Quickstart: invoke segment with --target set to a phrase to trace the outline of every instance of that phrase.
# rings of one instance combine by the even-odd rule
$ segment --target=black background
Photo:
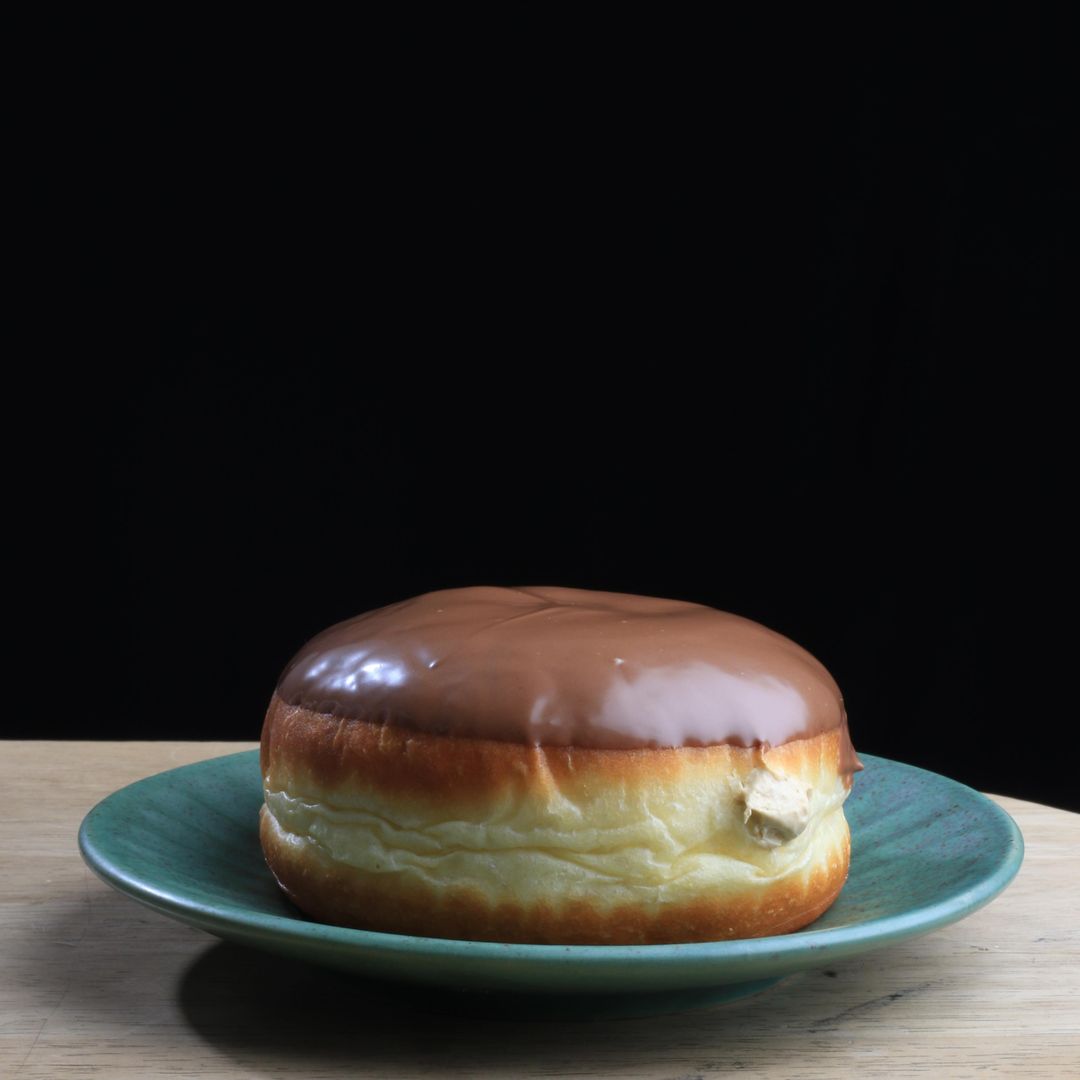
[[[822,659],[844,691],[856,748],[925,766],[977,787],[1080,809],[1057,739],[1072,735],[1067,682],[1044,625],[1061,583],[1068,490],[1059,380],[1066,182],[1060,87],[1034,62],[943,79],[874,65],[713,85],[689,76],[660,90],[641,71],[579,93],[556,93],[557,79],[507,96],[490,83],[474,96],[403,78],[391,95],[360,97],[347,126],[294,103],[287,90],[176,92],[128,190],[138,211],[125,222],[139,299],[121,319],[135,362],[100,365],[93,405],[103,462],[96,474],[98,643],[107,653],[105,688],[65,731],[30,718],[15,734],[115,738],[255,739],[279,670],[307,637],[336,620],[428,589],[467,584],[560,584],[684,598],[739,612],[789,635]]]

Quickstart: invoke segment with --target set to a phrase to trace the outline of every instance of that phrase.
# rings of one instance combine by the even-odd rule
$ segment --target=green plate
[[[954,781],[914,767],[867,755],[845,808],[853,832],[850,877],[836,903],[810,927],[789,935],[732,941],[648,946],[551,946],[433,939],[346,929],[310,921],[286,900],[264,864],[257,833],[257,815],[262,799],[257,750],[177,768],[127,786],[99,803],[84,819],[78,836],[84,861],[107,883],[159,912],[229,940],[381,980],[426,985],[431,996],[505,1012],[527,1007],[531,1015],[646,1015],[699,1006],[754,993],[795,972],[821,966],[933,930],[965,917],[998,895],[1016,874],[1023,856],[1023,839],[1012,818],[981,794]]]

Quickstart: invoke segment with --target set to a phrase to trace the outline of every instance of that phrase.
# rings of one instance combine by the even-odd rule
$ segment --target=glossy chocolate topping
[[[846,718],[839,689],[824,667],[796,643],[750,620],[696,604],[621,594],[552,587],[520,588],[476,587],[432,592],[337,624],[312,639],[288,665],[276,689],[281,700],[317,712],[413,727],[425,731],[520,742],[602,748],[667,747],[729,743],[740,746],[775,745],[840,727],[846,772],[860,768],[847,735]]]

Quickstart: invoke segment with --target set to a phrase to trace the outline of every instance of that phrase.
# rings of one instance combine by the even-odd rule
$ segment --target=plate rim
[[[99,800],[85,815],[78,830],[78,848],[85,863],[99,878],[122,893],[167,916],[214,933],[213,926],[227,927],[250,937],[270,936],[294,942],[334,944],[411,956],[422,954],[442,959],[515,960],[537,964],[564,963],[570,958],[597,964],[645,963],[651,965],[675,964],[686,961],[781,961],[816,953],[821,958],[841,952],[862,951],[878,942],[883,946],[928,933],[970,915],[993,900],[1012,882],[1022,865],[1025,847],[1022,832],[1010,814],[986,795],[958,781],[923,768],[860,751],[860,760],[869,765],[896,766],[958,789],[1005,827],[1008,840],[994,869],[971,886],[934,903],[840,927],[810,928],[782,935],[730,940],[642,945],[578,945],[515,943],[424,937],[355,929],[237,907],[224,909],[157,887],[117,864],[92,837],[96,822],[110,804],[133,797],[140,787],[211,766],[222,767],[230,759],[257,758],[258,748],[213,757],[167,769],[131,782]]]

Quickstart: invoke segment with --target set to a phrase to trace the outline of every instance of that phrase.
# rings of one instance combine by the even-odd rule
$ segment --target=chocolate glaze
[[[796,643],[750,620],[697,604],[621,594],[552,587],[518,588],[476,587],[437,591],[358,616],[327,629],[304,646],[286,668],[276,690],[282,701],[321,713],[413,727],[426,731],[534,744],[610,748],[702,746],[723,743],[745,746],[773,745],[841,728],[844,772],[861,768],[851,746],[840,689],[823,666]]]

